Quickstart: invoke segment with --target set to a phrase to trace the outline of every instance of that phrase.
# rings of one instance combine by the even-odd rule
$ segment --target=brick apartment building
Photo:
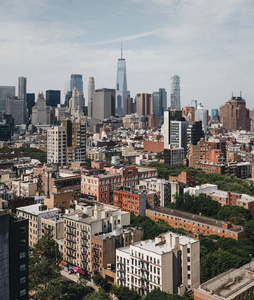
[[[144,141],[143,144],[144,149],[143,147],[143,149],[145,152],[158,153],[162,153],[164,150],[164,141]]]
[[[181,172],[181,174],[177,176],[169,176],[169,181],[178,182],[185,184],[187,186],[195,186],[195,177],[192,177],[190,172]]]
[[[167,222],[171,226],[175,228],[181,228],[187,231],[191,231],[195,234],[202,235],[211,235],[213,234],[225,237],[229,237],[237,240],[245,238],[245,234],[244,229],[240,226],[235,225],[228,222],[223,221],[210,218],[181,211],[179,210],[174,210],[166,208],[158,208],[152,209],[146,209],[146,216],[150,217],[152,220],[157,221],[161,219]]]
[[[103,175],[101,169],[98,169],[98,174],[91,175],[87,175],[85,168],[82,170],[81,181],[81,193],[97,197],[97,202],[107,203],[107,204],[113,201],[113,190],[121,187],[122,186],[130,187],[131,188],[138,185],[140,179],[146,178],[157,177],[157,169],[142,168],[138,168],[134,166],[126,166],[120,165],[118,166],[105,166]]]
[[[112,232],[103,234],[95,235],[91,237],[91,277],[98,271],[103,276],[103,269],[107,268],[110,270],[114,269],[116,262],[116,249],[121,247],[125,247],[130,245],[141,240],[143,234],[143,230],[138,228],[126,227],[128,228],[118,228]]]
[[[138,216],[139,215],[145,215],[146,207],[146,194],[141,192],[130,192],[123,190],[114,190],[113,193],[113,205],[121,208],[125,211],[131,212],[135,214],[134,215]]]

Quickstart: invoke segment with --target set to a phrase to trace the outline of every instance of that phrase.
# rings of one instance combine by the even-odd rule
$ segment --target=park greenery
[[[133,214],[131,214],[131,226],[135,227],[139,227],[143,229],[143,233],[142,240],[152,239],[159,235],[159,234],[164,233],[168,231],[174,232],[179,234],[183,234],[186,235],[186,232],[182,229],[180,228],[178,229],[171,226],[166,222],[162,220],[157,221],[159,222],[154,222],[153,220],[146,216],[141,216],[143,215],[136,216]]]
[[[9,148],[5,146],[1,148],[0,149],[0,153],[4,153],[3,154],[14,152],[15,153],[24,153],[25,158],[26,157],[30,157],[32,159],[37,159],[42,163],[46,163],[47,161],[47,152],[41,150],[36,148],[27,148],[23,147],[15,148]]]
[[[169,203],[168,207],[188,212],[190,213],[201,214],[205,216],[217,219],[231,222],[237,225],[244,225],[247,221],[252,220],[252,216],[251,212],[243,207],[230,205],[225,205],[223,206],[219,203],[211,198],[211,197],[204,194],[200,194],[199,196],[191,195],[187,193],[182,194],[175,194],[175,202]]]
[[[185,166],[187,165],[178,165],[168,166],[162,163],[156,162],[152,162],[147,166],[158,169],[158,178],[163,178],[168,180],[170,176],[175,176],[179,175],[183,171],[190,171],[191,175],[195,177],[198,184],[206,184],[204,183],[216,184],[220,190],[229,191],[242,194],[246,194],[254,196],[254,182],[250,181],[243,180],[234,175],[224,175],[215,173],[207,174],[203,170],[190,167]]]

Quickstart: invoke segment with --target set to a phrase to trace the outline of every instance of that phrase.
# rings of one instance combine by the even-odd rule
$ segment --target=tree
[[[245,224],[245,230],[246,236],[253,244],[254,242],[254,220],[249,220],[251,221],[247,221]]]
[[[95,292],[89,295],[87,295],[82,299],[85,300],[112,300],[112,297],[106,292],[101,288],[100,288],[98,292]]]
[[[56,242],[48,235],[44,235],[37,243],[34,248],[30,251],[29,260],[29,288],[32,293],[32,297],[36,299],[55,299],[53,295],[51,295],[50,291],[59,290],[61,289],[60,284],[61,275],[60,272],[60,268],[57,261],[58,250]]]
[[[137,294],[138,293],[134,290],[131,290],[127,287],[123,286],[118,287],[116,286],[112,286],[111,291],[111,293],[117,296],[118,300],[138,300],[142,298]]]
[[[98,274],[93,277],[93,280],[95,284],[100,286],[105,292],[109,292],[111,288],[111,284],[107,282],[109,281],[103,277],[98,273]]]
[[[231,222],[238,225],[244,225],[246,221],[251,220],[252,220],[252,216],[251,212],[243,207],[233,205],[225,205],[223,206],[222,206],[217,215],[217,218],[223,220]]]

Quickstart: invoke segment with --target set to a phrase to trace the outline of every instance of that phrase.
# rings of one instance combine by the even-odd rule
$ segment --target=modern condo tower
[[[126,62],[124,58],[123,59],[122,46],[121,48],[121,57],[122,58],[118,59],[117,69],[117,73],[116,92],[116,113],[122,116],[126,115],[125,114],[125,99],[130,93],[127,89],[127,85],[126,66]]]
[[[70,91],[72,91],[75,87],[78,91],[83,92],[83,84],[82,75],[80,74],[71,74],[70,87]]]
[[[95,91],[95,86],[94,77],[89,77],[88,88],[88,117],[92,117],[93,115],[93,95]]]
[[[180,77],[177,75],[173,75],[171,78],[172,82],[171,83],[171,109],[181,110],[180,93]]]

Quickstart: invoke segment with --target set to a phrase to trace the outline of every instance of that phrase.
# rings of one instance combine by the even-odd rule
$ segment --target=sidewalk
[[[79,278],[78,276],[72,273],[73,274],[69,274],[68,271],[62,270],[60,271],[62,276],[72,281],[77,282]],[[94,291],[98,291],[99,289],[99,287],[92,283],[93,282],[87,281],[87,286],[90,286],[96,290]]]

